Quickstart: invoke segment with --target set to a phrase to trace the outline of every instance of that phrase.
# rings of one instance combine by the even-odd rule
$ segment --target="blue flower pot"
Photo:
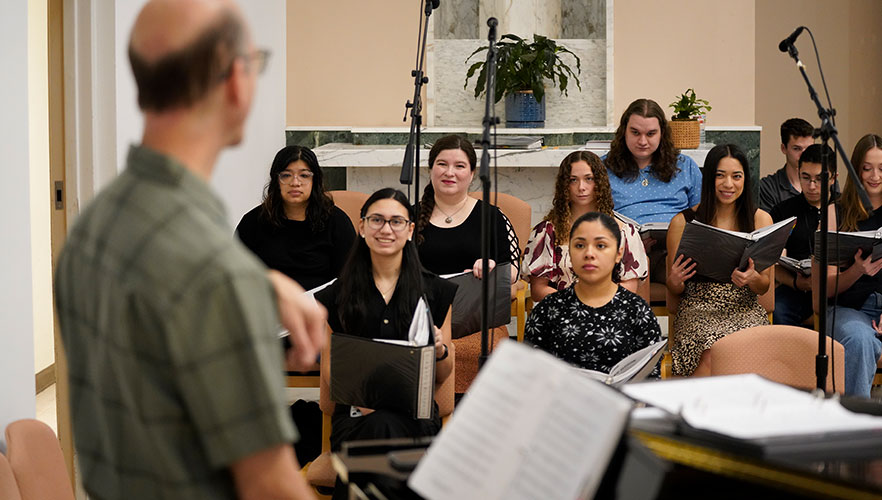
[[[533,95],[532,91],[522,91],[505,95],[505,105],[506,127],[513,128],[544,128],[545,120],[545,99],[541,102],[537,102]]]

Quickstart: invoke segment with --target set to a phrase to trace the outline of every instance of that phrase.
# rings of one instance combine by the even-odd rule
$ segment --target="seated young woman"
[[[870,257],[857,252],[853,263],[840,269],[835,266],[827,266],[828,284],[828,297],[837,296],[829,301],[827,313],[827,334],[843,345],[845,352],[845,394],[870,397],[871,385],[876,372],[877,361],[882,353],[882,342],[878,339],[882,332],[882,272],[882,260],[871,261]],[[869,134],[861,138],[854,147],[851,159],[871,202],[873,214],[869,215],[864,208],[852,179],[848,175],[837,207],[831,206],[829,210],[829,227],[843,231],[855,231],[876,230],[882,227],[882,171],[882,136]],[[818,262],[813,260],[813,302],[817,310],[819,288],[816,278],[819,274]],[[829,248],[833,248],[834,243],[831,239]]]
[[[316,299],[327,308],[329,331],[362,337],[406,340],[413,313],[420,297],[425,294],[435,326],[436,382],[444,382],[454,367],[445,342],[450,338],[451,306],[457,286],[423,269],[411,239],[414,229],[406,196],[398,190],[386,187],[371,195],[361,209],[361,220],[358,225],[359,238],[350,255],[338,280],[316,294]],[[439,431],[441,424],[436,405],[433,419],[420,420],[382,408],[353,408],[338,403],[332,418],[331,446],[338,451],[343,441],[433,435]],[[322,377],[330,383],[330,351],[327,345],[322,355]]]
[[[279,270],[293,279],[306,289],[314,288],[336,278],[339,274],[356,236],[351,221],[344,212],[335,205],[324,187],[322,171],[315,155],[309,148],[298,146],[287,146],[277,153],[272,163],[262,203],[243,216],[236,230],[239,239],[270,268]]]
[[[684,210],[674,217],[670,223],[667,240],[668,263],[667,288],[679,302],[673,322],[672,373],[679,376],[690,376],[698,365],[705,350],[722,337],[738,330],[768,323],[767,313],[758,301],[758,296],[766,292],[770,285],[772,268],[757,272],[751,259],[744,270],[732,269],[730,283],[716,283],[696,274],[693,259],[676,254],[686,223],[695,220],[724,229],[747,232],[773,224],[769,214],[756,208],[753,198],[749,166],[745,154],[734,144],[717,145],[708,153],[703,170],[701,200],[697,208]]]
[[[537,303],[549,294],[569,287],[576,279],[571,262],[567,237],[573,221],[588,212],[598,212],[613,216],[613,201],[607,171],[599,157],[588,151],[577,151],[570,154],[561,162],[556,178],[554,195],[551,209],[542,221],[533,228],[524,251],[522,276],[530,283],[531,298]],[[625,288],[636,293],[639,281],[648,276],[648,260],[640,235],[633,226],[617,219],[623,243],[623,256],[619,263],[620,284]]]
[[[613,366],[630,354],[660,340],[660,327],[648,304],[640,297],[623,287],[619,282],[624,248],[621,229],[616,220],[604,213],[589,212],[576,219],[570,232],[568,244],[573,271],[579,279],[562,290],[551,293],[533,308],[525,326],[525,340],[565,361],[579,367],[608,373]]]
[[[430,180],[421,199],[417,237],[419,257],[425,268],[440,275],[456,273],[470,270],[480,279],[482,274],[481,249],[481,223],[483,203],[468,195],[477,160],[475,151],[469,139],[452,134],[437,140],[429,152]],[[518,241],[509,221],[497,207],[489,206],[491,226],[490,269],[499,264],[511,263],[511,295],[516,295],[516,280],[518,275],[519,249]],[[455,393],[464,394],[477,373],[478,356],[480,351],[480,336],[472,334],[454,340],[456,347]],[[509,335],[504,326],[492,331],[494,346]]]

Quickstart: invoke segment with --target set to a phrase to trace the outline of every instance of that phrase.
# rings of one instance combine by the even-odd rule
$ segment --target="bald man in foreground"
[[[85,489],[93,500],[128,499],[282,499],[311,497],[290,444],[297,438],[284,398],[283,357],[277,335],[279,321],[290,330],[294,346],[287,363],[293,369],[312,365],[324,339],[325,311],[303,296],[301,287],[280,273],[270,272],[234,238],[221,201],[208,184],[218,154],[226,147],[240,142],[259,74],[268,54],[255,49],[239,10],[229,2],[204,0],[151,0],[141,11],[131,34],[129,55],[145,120],[142,144],[130,148],[125,170],[79,215],[58,263],[55,287],[62,337],[68,358],[75,445]]]

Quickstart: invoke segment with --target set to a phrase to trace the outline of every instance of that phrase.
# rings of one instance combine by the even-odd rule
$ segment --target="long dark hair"
[[[637,99],[630,104],[623,114],[610,146],[610,150],[605,162],[607,167],[617,176],[630,182],[636,179],[640,170],[632,154],[628,148],[625,138],[630,117],[635,114],[645,118],[656,118],[659,124],[661,137],[658,147],[652,156],[652,165],[651,174],[666,183],[680,170],[677,164],[679,150],[674,147],[671,131],[661,107],[655,101],[648,99]]]
[[[371,254],[364,238],[357,239],[340,274],[340,282],[337,303],[341,323],[346,333],[360,328],[367,316],[368,306],[368,298],[375,285],[373,277]],[[407,332],[416,305],[423,292],[422,269],[414,242],[407,241],[402,250],[401,268],[395,291],[397,298],[398,332]],[[360,211],[360,217],[365,217],[369,208],[378,200],[389,199],[397,201],[410,214],[409,204],[406,195],[399,190],[392,188],[383,188],[372,194],[366,201]]]
[[[435,142],[430,151],[428,162],[430,172],[438,155],[443,151],[453,149],[458,149],[464,151],[468,157],[471,171],[475,170],[477,162],[477,158],[475,150],[472,144],[467,138],[457,135],[450,135],[442,138]],[[418,238],[417,239],[418,244],[422,244],[423,240],[422,233],[424,228],[428,226],[431,215],[435,205],[434,188],[430,180],[425,187],[420,203],[419,219],[417,223]]]
[[[587,222],[600,221],[601,223],[615,239],[617,247],[617,252],[622,246],[622,238],[621,231],[617,223],[613,217],[607,214],[599,212],[588,212],[579,217],[573,224],[569,234],[569,240],[572,240],[574,234],[578,226]],[[613,267],[611,279],[615,283],[621,282],[621,273],[622,267],[620,262]]]
[[[715,187],[716,171],[721,160],[728,157],[736,160],[741,164],[744,174],[744,180],[743,191],[735,202],[737,231],[748,232],[755,230],[755,215],[756,209],[752,191],[750,169],[746,156],[736,144],[722,144],[716,146],[709,151],[702,170],[702,179],[701,200],[695,216],[696,220],[708,224],[712,224],[716,214],[717,206]]]
[[[597,155],[589,151],[581,150],[569,154],[562,160],[556,177],[554,194],[551,208],[543,220],[550,221],[555,229],[555,246],[562,246],[566,241],[567,227],[571,214],[570,183],[569,182],[572,170],[572,164],[579,161],[585,161],[591,169],[594,180],[594,190],[595,208],[600,212],[612,216],[614,207],[609,180],[605,167]]]
[[[278,179],[279,173],[283,171],[293,162],[302,160],[313,174],[311,191],[306,210],[306,221],[308,221],[313,232],[320,231],[324,228],[334,206],[333,201],[324,187],[323,174],[315,154],[311,149],[301,146],[286,146],[277,152],[270,168],[269,181],[265,187],[260,215],[263,219],[277,226],[281,226],[287,218],[282,197],[280,184]]]
[[[840,229],[847,231],[858,231],[857,223],[869,217],[861,202],[856,187],[850,176],[847,176],[840,199],[840,210],[839,225]],[[882,137],[875,134],[868,134],[859,139],[854,148],[851,157],[851,162],[855,169],[859,172],[866,155],[872,149],[877,148],[882,149]]]

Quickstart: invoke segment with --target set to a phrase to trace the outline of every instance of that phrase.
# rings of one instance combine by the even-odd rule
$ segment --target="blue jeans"
[[[876,371],[877,361],[882,353],[882,345],[871,325],[872,320],[878,321],[882,312],[882,294],[872,293],[859,310],[847,307],[839,306],[828,308],[827,326],[829,334],[845,348],[845,394],[850,395],[862,396],[869,398],[871,386]],[[832,324],[835,313],[835,325]]]
[[[773,324],[801,326],[807,319],[813,315],[813,309],[811,292],[802,292],[785,285],[779,285],[775,290],[775,308],[773,312]]]

